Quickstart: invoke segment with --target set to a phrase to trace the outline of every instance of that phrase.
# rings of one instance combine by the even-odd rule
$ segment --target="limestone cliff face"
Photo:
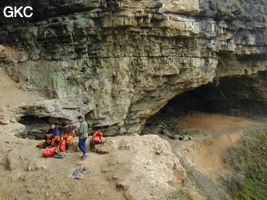
[[[267,17],[267,2],[263,0],[238,0],[234,1],[204,0],[113,0],[106,1],[82,0],[75,1],[69,0],[61,2],[55,0],[39,2],[39,13],[36,18],[26,23],[2,24],[0,31],[1,57],[1,65],[8,73],[13,80],[20,83],[22,89],[37,91],[51,99],[44,102],[38,102],[33,105],[24,105],[17,111],[21,115],[36,115],[41,117],[52,116],[72,120],[80,113],[85,115],[87,120],[95,127],[104,126],[110,130],[108,134],[121,134],[139,132],[148,117],[155,113],[171,99],[181,93],[212,81],[215,77],[230,76],[237,74],[250,74],[266,70],[267,34],[266,23]]]

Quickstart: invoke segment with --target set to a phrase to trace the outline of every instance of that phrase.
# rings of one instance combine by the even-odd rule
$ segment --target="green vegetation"
[[[247,135],[242,138],[241,145],[230,150],[230,163],[233,167],[234,171],[234,177],[229,184],[229,188],[232,194],[234,200],[263,200],[267,199],[267,129],[263,130],[259,130],[253,133]]]
[[[187,189],[180,189],[175,192],[171,194],[167,195],[166,194],[165,200],[192,200],[194,199],[190,193],[191,192]]]

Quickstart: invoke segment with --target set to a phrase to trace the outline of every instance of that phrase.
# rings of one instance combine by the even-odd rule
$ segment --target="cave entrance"
[[[225,77],[208,84],[183,93],[177,96],[170,101],[157,113],[149,118],[143,130],[143,135],[147,132],[146,128],[155,126],[160,127],[162,133],[162,129],[168,129],[176,132],[179,127],[176,122],[174,124],[174,119],[178,120],[183,116],[190,115],[205,114],[209,115],[213,114],[217,115],[222,114],[255,120],[265,118],[267,117],[267,72],[265,71],[254,75],[248,75]],[[215,119],[220,120],[220,117]],[[158,130],[152,132],[158,132]]]
[[[27,115],[20,118],[19,123],[23,124],[25,126],[25,130],[22,132],[17,134],[16,136],[19,137],[33,139],[42,139],[44,138],[44,134],[48,131],[50,124],[53,123],[57,125],[59,128],[62,122],[66,122],[69,123],[69,121],[65,119],[61,118],[47,117],[40,117],[29,115]]]

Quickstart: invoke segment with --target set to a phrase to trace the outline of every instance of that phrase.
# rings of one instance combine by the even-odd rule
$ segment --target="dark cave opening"
[[[178,118],[190,114],[224,114],[232,116],[256,120],[266,118],[267,116],[267,73],[265,70],[254,75],[245,75],[225,77],[214,81],[208,84],[183,93],[170,100],[160,111],[148,119],[144,128],[143,133],[146,128],[164,122],[171,129],[171,119],[174,117]]]
[[[42,139],[44,138],[44,134],[49,130],[50,123],[54,123],[59,129],[61,124],[63,122],[69,123],[71,121],[62,118],[46,117],[39,117],[31,115],[25,115],[20,118],[19,123],[23,124],[25,127],[24,131],[20,133],[16,134],[17,137],[33,139]]]
[[[178,96],[169,102],[162,111],[167,110],[171,107],[173,111],[179,115],[189,113],[199,112],[208,113],[220,113],[227,114],[239,117],[244,117],[254,119],[266,117],[267,113],[267,104],[265,95],[267,91],[267,79],[265,79],[265,84],[261,81],[267,77],[267,72],[264,73],[259,73],[259,75],[255,77],[246,76],[232,77],[227,77],[220,79],[218,84],[215,80],[215,82],[202,86],[191,91],[186,92]],[[263,79],[258,79],[260,77]]]

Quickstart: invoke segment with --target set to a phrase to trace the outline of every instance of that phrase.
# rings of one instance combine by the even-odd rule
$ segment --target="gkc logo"
[[[7,18],[18,18],[16,17],[23,18],[29,18],[33,16],[33,8],[30,6],[24,6],[26,7],[22,6],[19,7],[15,6],[7,6],[5,7],[4,7],[3,11],[3,15]]]

